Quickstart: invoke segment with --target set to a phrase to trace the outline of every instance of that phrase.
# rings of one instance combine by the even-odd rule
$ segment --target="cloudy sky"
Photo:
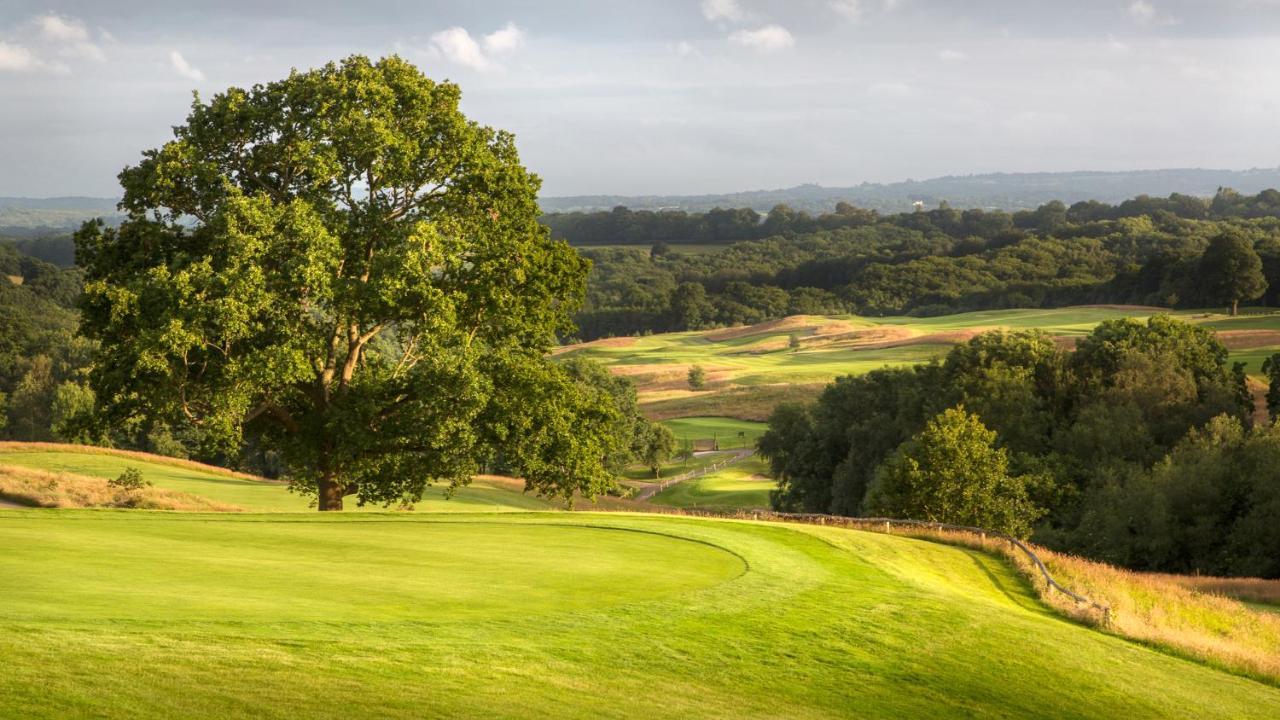
[[[304,1],[0,0],[0,196],[116,195],[115,174],[143,149],[161,144],[184,117],[193,89],[206,96],[230,86],[266,81],[349,54],[402,54],[435,78],[449,78],[463,86],[465,112],[481,122],[515,131],[525,163],[542,176],[546,195],[722,192],[788,186],[805,182],[840,185],[979,172],[1180,167],[1248,168],[1280,166],[1280,0],[710,0]]]

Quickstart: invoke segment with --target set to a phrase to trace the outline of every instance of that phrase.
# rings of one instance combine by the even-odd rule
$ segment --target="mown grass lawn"
[[[141,470],[144,479],[159,487],[203,496],[251,511],[277,512],[306,511],[310,500],[288,490],[286,484],[251,480],[218,473],[118,456],[70,451],[26,450],[8,450],[0,447],[0,465],[10,465],[54,472],[65,472],[108,479],[118,477],[128,466]],[[415,509],[432,512],[530,510],[548,509],[552,503],[537,497],[513,491],[509,488],[478,479],[449,499],[444,498],[444,487],[429,487],[422,501],[415,504]],[[359,510],[352,499],[348,504],[352,510]],[[370,507],[363,510],[382,510],[382,507]]]
[[[663,422],[674,434],[678,444],[691,443],[699,441],[716,440],[722,449],[751,448],[768,427],[765,423],[755,422],[726,417],[690,417],[668,420]]]
[[[649,502],[675,507],[720,510],[730,510],[754,508],[769,509],[769,494],[776,486],[776,482],[766,477],[769,467],[757,454],[711,474],[676,484],[655,495]]]
[[[658,718],[831,717],[1272,718],[1280,711],[1280,690],[1072,624],[1044,609],[1021,579],[992,556],[922,541],[836,529],[619,514],[349,515],[188,515],[147,512],[0,510],[0,633],[0,716],[21,718],[360,717]]]

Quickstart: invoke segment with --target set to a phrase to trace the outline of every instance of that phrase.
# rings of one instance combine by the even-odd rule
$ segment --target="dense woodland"
[[[776,508],[795,511],[921,518],[994,528],[1109,562],[1145,570],[1280,577],[1280,425],[1250,427],[1252,403],[1240,366],[1227,367],[1227,350],[1210,331],[1159,314],[1146,321],[1105,321],[1069,353],[1042,332],[989,332],[953,349],[943,361],[838,378],[813,406],[781,405],[759,445],[781,484],[773,499]]]
[[[578,246],[594,263],[586,304],[577,317],[582,339],[752,323],[792,314],[855,313],[873,316],[899,314],[933,315],[972,310],[1099,303],[1119,303],[1179,307],[1226,306],[1231,300],[1205,278],[1204,254],[1212,239],[1227,234],[1243,240],[1257,252],[1270,288],[1262,295],[1238,298],[1274,306],[1280,299],[1280,191],[1268,190],[1251,197],[1223,189],[1210,199],[1176,195],[1165,198],[1138,197],[1114,206],[1096,202],[1047,204],[1035,210],[1013,213],[941,208],[887,216],[843,204],[834,213],[812,216],[780,206],[762,218],[749,209],[703,213],[614,211],[610,213],[545,216],[543,222]],[[729,244],[713,254],[685,250],[679,243]]]

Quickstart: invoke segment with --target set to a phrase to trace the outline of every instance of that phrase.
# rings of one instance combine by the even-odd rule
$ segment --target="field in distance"
[[[293,717],[752,717],[827,718],[855,713],[858,717],[1271,718],[1280,710],[1280,689],[1065,621],[1042,605],[1022,577],[992,555],[920,540],[830,528],[633,515],[542,513],[335,516],[0,510],[0,658],[0,714],[22,718]]]
[[[839,375],[863,373],[881,367],[920,363],[945,354],[952,346],[990,329],[1041,329],[1068,345],[1102,321],[1124,317],[1145,318],[1160,309],[1123,306],[1093,306],[1045,310],[1037,309],[987,311],[926,318],[902,317],[868,318],[856,316],[795,316],[745,327],[604,339],[560,348],[560,355],[578,354],[606,364],[615,373],[631,377],[637,384],[643,411],[654,420],[690,416],[720,416],[762,421],[780,401],[813,399],[827,383]],[[1233,317],[1206,311],[1177,311],[1175,317],[1213,329],[1232,352],[1232,361],[1245,360],[1249,374],[1260,375],[1262,359],[1280,350],[1280,313],[1250,314]],[[692,365],[702,365],[708,377],[706,389],[695,392],[688,387],[687,374]]]

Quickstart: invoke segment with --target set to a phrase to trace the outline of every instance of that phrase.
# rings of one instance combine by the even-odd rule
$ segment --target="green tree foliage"
[[[55,385],[52,360],[48,356],[39,355],[31,360],[29,367],[15,387],[9,403],[9,411],[12,431],[16,439],[34,441],[46,441],[52,439],[50,429],[51,417],[50,413]]]
[[[126,467],[124,471],[117,477],[108,480],[108,485],[113,488],[127,492],[136,492],[152,485],[152,483],[145,480],[140,470],[133,467]]]
[[[1280,447],[1280,428],[1269,426],[1246,430],[1236,418],[1221,416],[1192,432],[1150,470],[1131,468],[1125,473],[1104,478],[1100,488],[1088,496],[1080,527],[1081,549],[1103,560],[1138,568],[1175,572],[1280,577]]]
[[[1176,194],[1167,198],[1137,197],[1116,206],[1084,202],[1065,209],[1060,202],[1013,214],[941,207],[933,210],[885,216],[849,208],[817,217],[776,208],[764,222],[744,228],[734,244],[712,253],[646,253],[650,242],[708,242],[701,233],[709,215],[617,211],[598,215],[634,220],[621,235],[610,235],[603,223],[590,242],[580,242],[582,253],[594,261],[586,302],[578,317],[583,337],[697,329],[763,321],[789,314],[944,314],[958,311],[1100,303],[1134,303],[1172,307],[1201,307],[1229,302],[1204,281],[1204,269],[1222,265],[1204,252],[1214,238],[1233,235],[1255,249],[1269,290],[1260,297],[1270,306],[1280,303],[1280,210],[1265,192],[1253,197],[1211,202]],[[560,222],[570,215],[552,215],[543,220],[576,243],[583,239]],[[644,241],[633,247],[616,247],[632,235]],[[667,234],[658,239],[641,228],[660,228]]]
[[[1029,535],[1032,523],[1044,512],[1032,504],[1027,491],[1028,480],[1010,474],[1007,450],[995,446],[996,433],[986,428],[976,416],[959,407],[945,411],[927,422],[922,431],[894,452],[879,469],[867,496],[866,504],[869,513],[985,528],[1020,537]]]
[[[88,363],[92,344],[75,336],[77,317],[69,307],[80,293],[80,271],[64,270],[21,253],[0,242],[0,391],[8,400],[0,405],[0,437],[27,440],[46,440],[51,438],[51,406],[55,387],[62,382],[78,379]],[[19,278],[20,284],[9,281],[9,275]]]
[[[661,466],[671,457],[676,445],[676,439],[674,433],[666,426],[656,423],[650,423],[644,434],[639,457],[652,472],[654,478],[660,478]]]
[[[57,385],[53,393],[50,406],[50,430],[53,437],[61,442],[84,444],[93,444],[95,436],[92,430],[95,398],[92,390],[79,382],[66,381]]]
[[[404,60],[355,57],[250,89],[231,88],[204,102],[198,99],[171,141],[121,173],[127,219],[118,230],[88,223],[77,236],[77,256],[85,271],[82,329],[100,343],[91,380],[109,423],[138,417],[196,427],[203,446],[234,450],[248,434],[284,457],[299,490],[314,494],[323,510],[341,509],[344,495],[379,504],[418,499],[429,481],[464,485],[483,459],[500,452],[536,492],[568,498],[578,491],[592,496],[613,482],[606,466],[615,407],[543,357],[559,336],[571,333],[570,315],[581,299],[587,264],[537,223],[538,180],[519,163],[512,135],[475,124],[458,112],[459,87],[431,81]]]
[[[1214,298],[1227,303],[1233,316],[1237,314],[1239,301],[1255,299],[1263,295],[1269,285],[1263,273],[1263,262],[1250,241],[1241,232],[1229,231],[1216,236],[1211,240],[1200,261],[1200,276],[1208,291]]]
[[[1280,353],[1274,353],[1263,361],[1262,371],[1268,378],[1268,390],[1266,396],[1266,403],[1270,418],[1274,422],[1280,418]]]
[[[687,374],[687,382],[690,389],[696,391],[704,390],[706,386],[706,373],[702,366],[695,364],[690,367]]]
[[[1245,423],[1252,407],[1240,393],[1240,376],[1226,365],[1227,351],[1211,332],[1159,314],[1146,321],[1103,322],[1070,353],[1041,332],[988,332],[952,349],[942,361],[837,378],[812,406],[780,406],[758,446],[780,483],[772,504],[782,510],[862,515],[878,510],[907,515],[908,509],[923,512],[924,505],[906,505],[872,487],[892,469],[894,482],[910,482],[921,493],[936,474],[912,469],[904,455],[923,467],[917,441],[932,419],[959,405],[983,427],[1008,476],[1019,479],[1029,504],[1047,511],[1035,526],[1036,540],[1056,547],[1102,556],[1104,546],[1118,549],[1106,558],[1127,563],[1169,541],[1166,522],[1153,514],[1133,519],[1134,532],[1153,544],[1124,550],[1119,542],[1122,516],[1098,514],[1097,508],[1114,508],[1137,512],[1156,497],[1151,472],[1193,430],[1220,416]]]
[[[635,385],[629,378],[613,375],[603,364],[576,356],[563,361],[562,367],[574,381],[600,395],[614,411],[606,428],[608,440],[607,447],[606,466],[616,476],[637,459],[644,459],[649,450],[657,426],[640,414]]]

